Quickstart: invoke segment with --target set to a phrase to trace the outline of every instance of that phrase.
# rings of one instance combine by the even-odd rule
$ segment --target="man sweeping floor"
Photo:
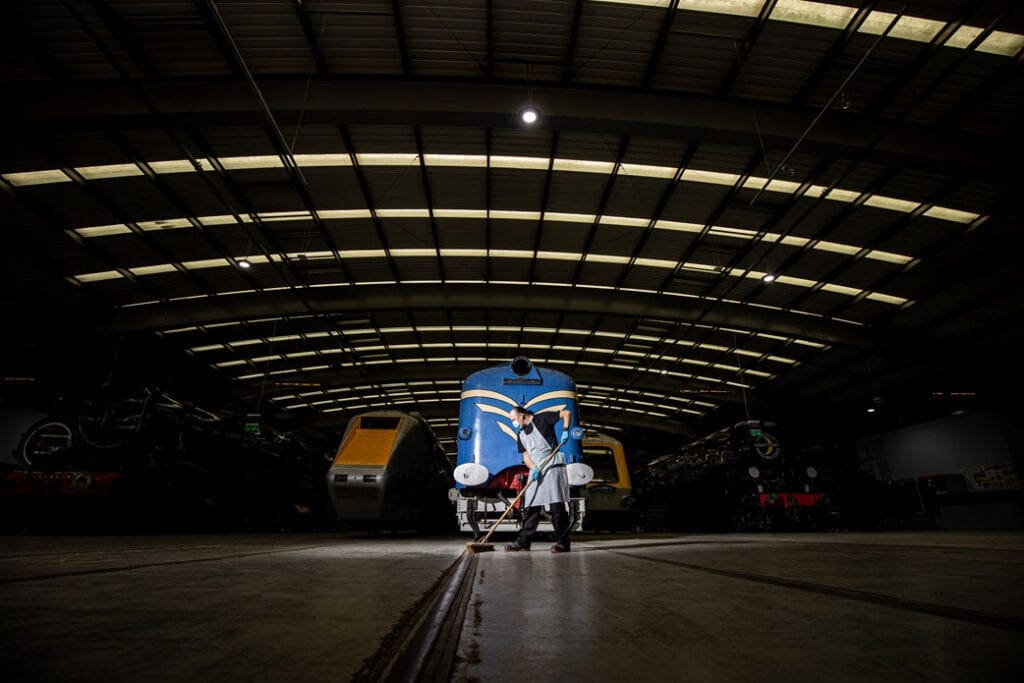
[[[508,414],[518,431],[517,444],[525,465],[530,468],[530,478],[533,483],[524,499],[523,520],[520,533],[516,541],[505,546],[506,551],[528,551],[537,530],[542,512],[546,506],[554,528],[554,544],[551,548],[552,553],[568,552],[570,548],[569,533],[570,524],[566,506],[569,494],[565,457],[559,451],[549,462],[545,462],[555,449],[568,440],[572,413],[568,410],[535,414],[527,409],[516,406]],[[555,426],[559,421],[563,422],[561,436],[556,435]]]

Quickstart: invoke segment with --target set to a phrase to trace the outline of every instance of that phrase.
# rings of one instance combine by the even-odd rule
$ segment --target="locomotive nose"
[[[531,361],[527,358],[523,356],[514,358],[510,365],[511,370],[516,376],[523,377],[530,373],[533,366]]]

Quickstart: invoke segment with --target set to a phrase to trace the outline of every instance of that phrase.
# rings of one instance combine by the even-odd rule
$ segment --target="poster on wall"
[[[962,470],[970,489],[979,491],[1021,489],[1021,479],[1014,463],[1000,463],[998,464],[976,466],[970,469]]]

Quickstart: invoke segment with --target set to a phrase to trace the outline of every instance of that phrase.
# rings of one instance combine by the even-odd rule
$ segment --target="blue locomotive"
[[[517,448],[516,433],[508,414],[511,408],[519,406],[537,413],[565,410],[571,411],[570,438],[560,449],[568,466],[570,489],[569,513],[574,529],[582,522],[585,512],[583,488],[592,478],[592,470],[581,462],[581,441],[583,431],[579,424],[579,411],[575,382],[564,373],[536,366],[526,357],[518,357],[509,364],[490,367],[472,374],[464,381],[460,403],[460,417],[457,437],[458,453],[454,476],[456,485],[451,494],[456,503],[460,530],[479,534],[501,515],[525,483],[527,469]],[[520,524],[518,515],[508,515],[499,530],[515,530]],[[543,519],[541,528],[551,528],[550,520]]]

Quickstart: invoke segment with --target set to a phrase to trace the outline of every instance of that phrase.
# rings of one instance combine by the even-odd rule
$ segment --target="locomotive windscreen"
[[[401,419],[400,417],[380,416],[364,416],[360,418],[360,429],[369,429],[392,430],[397,429]]]
[[[618,473],[613,453],[610,448],[590,446],[583,449],[583,461],[593,469],[594,473],[593,482],[613,484],[618,482]]]

